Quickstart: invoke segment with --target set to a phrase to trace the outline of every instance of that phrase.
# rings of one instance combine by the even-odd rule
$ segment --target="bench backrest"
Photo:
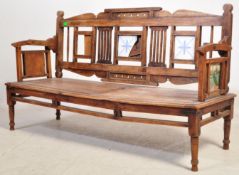
[[[230,76],[230,57],[232,34],[232,5],[226,4],[224,7],[224,12],[221,16],[186,10],[179,10],[174,13],[171,13],[160,8],[137,8],[115,9],[107,9],[97,15],[89,13],[64,19],[64,12],[59,11],[57,15],[57,21],[56,36],[45,43],[43,41],[38,43],[46,46],[45,54],[46,64],[50,58],[47,50],[52,49],[56,54],[56,77],[61,78],[63,69],[79,74],[87,76],[95,75],[105,81],[129,83],[149,85],[157,85],[164,82],[169,81],[175,84],[185,84],[198,82],[199,86],[199,100],[205,100],[206,98],[227,93]],[[17,48],[18,61],[21,62],[21,53],[26,61],[30,53],[24,53],[18,48],[24,44],[27,45],[26,40],[25,43],[16,43],[12,44]],[[39,76],[44,74],[51,78],[51,70],[47,67],[45,72],[39,68],[38,72]],[[203,37],[207,32],[206,47]],[[31,71],[24,76],[31,77]],[[32,41],[28,39],[28,44],[33,45]],[[216,38],[220,31],[220,38]],[[19,81],[25,77],[20,76]]]

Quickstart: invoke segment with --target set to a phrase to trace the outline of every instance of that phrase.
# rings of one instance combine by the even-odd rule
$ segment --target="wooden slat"
[[[70,48],[69,50],[70,44],[70,30],[68,26],[67,29],[67,60],[69,63],[69,53],[70,51],[69,52]]]
[[[214,26],[211,26],[210,39],[210,43],[213,44],[214,38]],[[210,51],[209,57],[212,58],[213,54],[213,51]]]
[[[91,53],[91,57],[92,55],[91,59],[91,63],[95,63],[96,57],[96,41],[97,29],[98,28],[94,27],[92,29],[92,43],[91,50],[92,48]]]
[[[73,45],[73,61],[76,62],[77,62],[77,56],[75,55],[78,55],[78,27],[75,27],[74,30]]]
[[[206,62],[208,64],[223,63],[221,62],[229,61],[229,58],[227,57],[221,57],[219,58],[207,59]]]
[[[114,59],[113,63],[116,64],[118,64],[118,39],[119,41],[118,34],[120,29],[117,25],[115,28],[114,43]]]
[[[167,27],[164,31],[164,39],[163,43],[164,43],[163,48],[163,52],[162,59],[163,57],[163,62],[165,65],[166,58],[166,54],[167,40]]]
[[[144,26],[143,29],[142,37],[141,42],[141,66],[146,66],[147,60],[147,43],[148,27]]]
[[[151,33],[150,38],[151,36],[150,41],[150,59],[149,57],[150,62],[153,62],[153,47],[154,33],[154,29],[153,31],[151,27]]]
[[[180,59],[173,59],[172,61],[173,63],[182,64],[195,64],[195,61],[194,60]]]
[[[195,36],[196,35],[196,31],[174,31],[173,34],[175,36]]]
[[[89,55],[75,55],[75,59],[91,59],[91,56]]]
[[[79,36],[80,35],[83,35],[92,36],[92,31],[78,31]]]
[[[36,78],[47,77],[48,75],[49,74],[45,74],[41,75],[29,75],[25,76],[27,75],[21,77],[24,79],[29,78]]]
[[[116,58],[120,61],[136,61],[141,62],[141,58],[139,57],[118,57]]]
[[[169,66],[170,68],[174,68],[174,62],[173,62],[175,55],[175,36],[173,34],[176,30],[176,26],[172,26],[171,28],[170,41],[170,62]]]
[[[132,36],[139,35],[141,36],[143,33],[142,31],[119,31],[117,35],[129,36],[134,35]]]

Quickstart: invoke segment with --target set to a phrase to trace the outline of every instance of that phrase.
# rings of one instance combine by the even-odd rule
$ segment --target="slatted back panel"
[[[198,81],[198,62],[199,56],[196,50],[205,43],[202,42],[202,31],[204,27],[211,26],[211,33],[209,43],[214,42],[214,26],[222,26],[224,20],[223,16],[212,15],[199,12],[184,10],[179,10],[173,14],[160,8],[138,8],[134,9],[107,9],[103,12],[97,15],[91,14],[85,14],[63,20],[63,16],[57,21],[61,24],[58,27],[60,37],[62,30],[67,30],[64,36],[69,34],[70,28],[74,28],[74,49],[73,60],[69,59],[58,59],[59,67],[57,72],[61,72],[61,68],[80,74],[88,76],[96,75],[106,81],[155,85],[157,85],[168,80],[175,84],[183,84],[194,83]],[[191,60],[175,57],[177,45],[176,37],[193,37],[194,39],[190,47],[193,47],[193,52]],[[132,37],[134,41],[126,47],[128,50],[127,54],[119,54],[121,45],[120,41],[124,36]],[[84,35],[84,45],[88,45],[84,49],[84,55],[78,55],[77,50],[79,45],[78,38],[79,35]],[[180,27],[193,27],[195,30],[179,30]],[[65,37],[69,46],[72,43],[71,39]],[[78,62],[85,59],[91,60],[89,62]],[[187,64],[185,68],[183,67],[178,68],[177,65],[183,65]],[[88,31],[81,28],[87,27],[92,29]],[[141,28],[141,30],[132,30],[133,27]],[[62,41],[58,39],[58,45],[60,46]],[[193,65],[193,68],[187,68],[187,65]],[[67,46],[67,53],[71,49]],[[187,46],[183,49],[186,53]],[[66,54],[67,58],[71,54]]]
[[[101,63],[108,64],[112,64],[111,57],[112,37],[112,33],[113,27],[99,27],[98,30],[98,61],[96,62]]]
[[[165,63],[166,57],[166,52],[167,34],[167,28],[169,27],[151,27],[151,31],[150,48],[150,55],[149,66],[158,67],[166,67],[166,61]]]

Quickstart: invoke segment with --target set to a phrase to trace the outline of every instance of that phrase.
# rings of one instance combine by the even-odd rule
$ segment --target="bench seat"
[[[51,93],[57,95],[61,95],[79,98],[83,98],[95,100],[102,100],[111,102],[116,103],[121,103],[142,105],[170,107],[183,108],[189,108],[196,109],[200,108],[224,101],[225,100],[234,98],[234,94],[228,94],[224,96],[219,96],[215,98],[210,99],[204,102],[199,102],[197,98],[197,91],[177,89],[167,88],[162,88],[151,86],[144,86],[125,84],[105,82],[98,82],[94,81],[80,80],[64,78],[52,78],[50,79],[45,79],[22,82],[8,83],[9,86],[13,88],[31,90],[39,92],[44,92]]]

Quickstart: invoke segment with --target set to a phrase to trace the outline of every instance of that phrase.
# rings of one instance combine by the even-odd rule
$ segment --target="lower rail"
[[[35,100],[23,98],[21,97],[13,97],[14,101],[16,101],[31,104],[45,107],[72,112],[80,113],[82,114],[91,115],[97,117],[111,119],[119,121],[132,122],[142,123],[151,124],[155,124],[172,126],[183,127],[188,127],[188,122],[173,121],[156,119],[141,118],[135,117],[126,117],[128,116],[119,117],[115,118],[113,114],[109,114],[105,113],[92,111],[84,109],[80,109],[78,108],[61,105],[56,105],[52,103],[49,103]]]

